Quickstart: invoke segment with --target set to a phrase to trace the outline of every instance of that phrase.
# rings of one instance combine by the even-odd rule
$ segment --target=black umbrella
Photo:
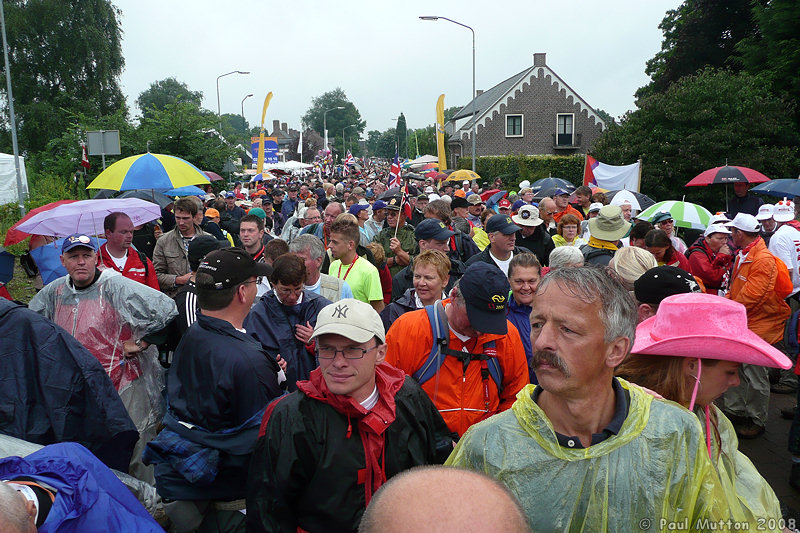
[[[163,209],[175,201],[162,193],[147,189],[140,189],[138,190],[130,190],[122,192],[117,198],[137,198],[145,200],[158,205]]]
[[[91,199],[106,199],[113,198],[119,191],[114,190],[110,189],[99,189],[96,194]]]
[[[561,178],[548,177],[538,180],[531,184],[531,188],[534,193],[548,189],[560,188],[565,190],[570,193],[575,190],[576,187],[570,182]]]

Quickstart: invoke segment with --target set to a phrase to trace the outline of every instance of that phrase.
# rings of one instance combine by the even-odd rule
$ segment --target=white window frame
[[[559,118],[562,116],[571,116],[571,124],[572,128],[571,137],[571,142],[569,146],[575,146],[575,113],[557,113],[556,122],[556,146],[567,146],[558,144],[559,130]]]
[[[519,138],[524,137],[524,114],[518,113],[513,114],[506,114],[504,123],[505,133],[505,138]],[[520,125],[520,129],[521,133],[518,135],[508,135],[508,117],[520,117],[521,121]]]

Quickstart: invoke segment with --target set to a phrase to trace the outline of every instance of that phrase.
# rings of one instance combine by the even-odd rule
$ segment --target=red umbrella
[[[746,167],[730,166],[726,165],[704,171],[685,185],[688,186],[705,186],[715,184],[744,183],[761,183],[770,181],[770,178],[755,170]]]
[[[481,199],[485,202],[487,202],[490,197],[499,192],[500,192],[500,189],[491,189],[480,193],[480,195]]]
[[[78,200],[67,199],[69,200],[62,200],[50,203],[40,207],[31,210],[21,219],[9,228],[4,243],[5,246],[9,246],[21,242],[27,238],[30,234],[24,232],[16,229],[19,225],[38,213],[52,209],[60,205],[76,202]]]
[[[219,181],[224,179],[218,174],[212,171],[203,171],[208,177],[210,181]]]

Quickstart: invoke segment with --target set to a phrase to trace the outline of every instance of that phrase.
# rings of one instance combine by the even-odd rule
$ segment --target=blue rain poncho
[[[505,484],[518,498],[534,531],[608,532],[663,531],[682,527],[691,531],[712,529],[713,525],[729,520],[730,514],[720,481],[709,459],[700,422],[682,407],[667,401],[658,401],[638,388],[619,380],[630,393],[629,413],[618,434],[586,449],[563,448],[558,444],[552,424],[531,396],[536,385],[529,385],[520,391],[511,409],[471,427],[462,438],[445,464],[483,472]]]

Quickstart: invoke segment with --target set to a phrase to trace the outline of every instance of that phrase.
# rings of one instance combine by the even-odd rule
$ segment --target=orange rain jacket
[[[784,300],[790,293],[793,287],[784,263],[769,252],[763,240],[760,237],[743,261],[737,257],[731,278],[731,284],[727,297],[744,305],[747,311],[748,328],[770,344],[778,343],[783,337],[785,321],[790,317],[790,307]]]
[[[422,387],[434,403],[450,429],[460,436],[472,425],[496,413],[510,408],[520,390],[529,383],[527,361],[518,330],[508,321],[508,335],[482,334],[473,353],[483,353],[483,344],[495,339],[497,355],[503,376],[503,390],[499,395],[495,381],[488,379],[489,395],[489,410],[485,407],[484,390],[480,361],[471,361],[465,371],[462,363],[453,356],[446,357],[437,375],[425,382]],[[393,324],[386,337],[388,348],[385,361],[411,375],[423,366],[431,351],[433,336],[429,320],[425,308],[403,314]],[[464,344],[451,330],[449,344],[450,349],[461,350]],[[449,304],[450,299],[443,301],[444,305]]]

